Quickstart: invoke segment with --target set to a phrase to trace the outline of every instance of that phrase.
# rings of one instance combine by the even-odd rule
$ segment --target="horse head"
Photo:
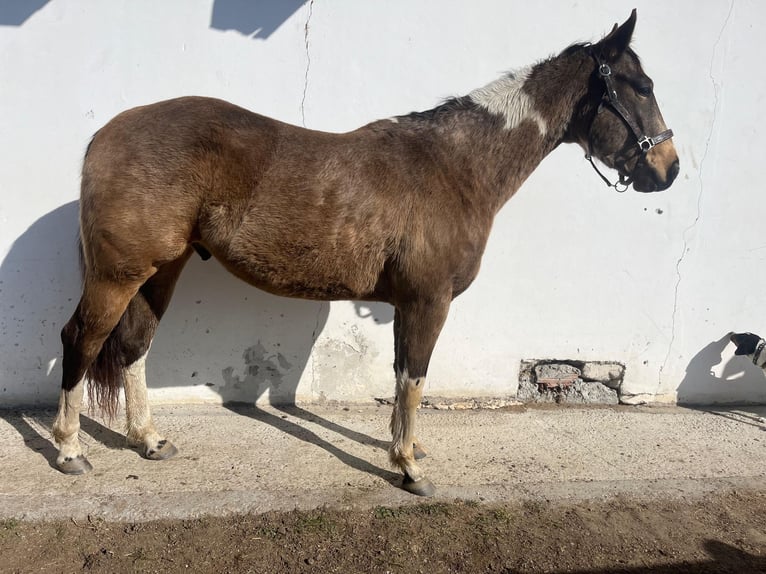
[[[678,155],[671,140],[673,133],[666,126],[654,95],[652,79],[643,71],[639,58],[629,46],[636,22],[636,12],[634,9],[629,19],[620,26],[615,25],[612,31],[598,43],[588,46],[594,64],[580,116],[583,120],[573,138],[583,146],[590,161],[595,157],[608,167],[618,171],[621,180],[614,186],[623,185],[626,189],[631,183],[636,191],[649,192],[665,190],[672,184],[679,171]],[[611,184],[593,164],[603,179]]]

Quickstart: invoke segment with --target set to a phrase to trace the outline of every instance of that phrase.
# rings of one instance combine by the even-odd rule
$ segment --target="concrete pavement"
[[[94,517],[128,521],[330,506],[346,508],[398,505],[423,501],[396,488],[401,478],[388,467],[386,452],[390,407],[373,405],[313,405],[281,411],[272,407],[185,405],[155,407],[155,423],[181,451],[174,459],[158,462],[144,460],[125,444],[120,419],[109,427],[85,414],[81,436],[95,471],[80,477],[63,476],[52,467],[56,451],[49,437],[53,410],[0,410],[0,519],[44,520]],[[417,433],[430,452],[422,465],[438,489],[436,500],[470,499],[484,501],[580,499],[601,498],[618,495],[700,497],[711,491],[766,488],[766,425],[762,421],[766,407],[710,408],[696,410],[673,407],[622,407],[603,408],[541,407],[492,410],[420,410]]]

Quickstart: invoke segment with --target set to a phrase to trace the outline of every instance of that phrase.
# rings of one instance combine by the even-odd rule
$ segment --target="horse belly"
[[[255,242],[233,242],[225,256],[216,253],[217,257],[228,270],[245,281],[263,290],[278,295],[319,300],[371,299],[374,295],[384,269],[384,258],[382,253],[374,254],[364,249],[354,252],[309,246],[282,241],[265,243]]]

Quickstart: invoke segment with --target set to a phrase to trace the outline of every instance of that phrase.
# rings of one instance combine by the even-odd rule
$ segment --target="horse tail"
[[[99,408],[109,420],[114,419],[119,407],[119,399],[120,391],[124,386],[129,367],[146,354],[150,346],[152,337],[158,322],[152,311],[146,295],[142,289],[131,299],[122,316],[105,340],[96,357],[86,370],[86,377],[88,381],[90,406]]]
[[[130,309],[130,304],[128,309],[103,344],[96,358],[87,369],[86,376],[89,383],[91,407],[95,404],[109,420],[113,420],[118,410],[120,390],[124,385],[126,374],[126,365],[124,359],[124,320]]]

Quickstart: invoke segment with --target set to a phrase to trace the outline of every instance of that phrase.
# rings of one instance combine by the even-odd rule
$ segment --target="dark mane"
[[[400,121],[404,120],[427,121],[437,121],[457,111],[465,111],[476,110],[479,106],[468,96],[455,97],[444,100],[440,105],[428,110],[417,112],[412,112],[408,114],[400,116],[396,116],[396,119]]]
[[[560,55],[563,56],[570,56],[584,50],[589,50],[594,45],[589,42],[581,42],[579,43],[574,43],[569,46],[562,51]],[[628,47],[624,53],[634,60],[636,64],[640,65],[641,63],[640,58],[632,48]]]
[[[589,42],[582,42],[578,43],[574,43],[569,46],[562,51],[560,55],[563,56],[570,56],[578,52],[582,51],[591,47],[593,45]]]

